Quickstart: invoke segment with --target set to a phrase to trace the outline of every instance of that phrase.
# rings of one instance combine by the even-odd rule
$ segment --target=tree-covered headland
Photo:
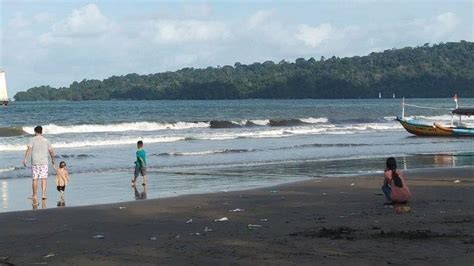
[[[474,42],[461,41],[432,45],[427,44],[414,48],[410,47],[374,52],[366,56],[358,56],[343,58],[336,57],[313,59],[297,58],[294,63],[283,60],[277,63],[270,61],[246,65],[236,62],[234,66],[210,67],[204,69],[186,68],[177,71],[145,75],[129,74],[122,76],[113,76],[103,80],[84,80],[72,83],[69,87],[53,88],[49,86],[32,87],[25,92],[18,92],[14,97],[18,101],[66,100],[105,100],[116,99],[123,100],[188,99],[246,99],[250,98],[287,99],[312,98],[316,99],[339,98],[377,98],[380,91],[384,97],[392,97],[393,92],[399,97],[451,97],[455,92],[464,97],[474,97]]]

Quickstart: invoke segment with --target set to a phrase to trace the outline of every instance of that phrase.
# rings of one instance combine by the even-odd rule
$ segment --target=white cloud
[[[301,40],[304,44],[314,48],[319,46],[323,42],[331,38],[333,31],[333,27],[328,23],[324,23],[316,27],[312,27],[304,24],[299,26],[297,31],[295,35],[296,39]]]
[[[147,34],[151,34],[152,39],[159,43],[172,43],[195,42],[222,40],[231,36],[230,32],[226,24],[218,21],[188,20],[154,20],[149,22],[150,27],[146,32]]]
[[[246,23],[248,27],[248,28],[253,29],[259,26],[260,26],[267,21],[270,16],[274,14],[274,10],[273,9],[271,10],[260,10],[255,13],[248,18]]]
[[[115,23],[102,14],[97,5],[93,4],[89,4],[72,11],[72,12],[68,17],[53,24],[50,31],[39,35],[37,39],[40,45],[63,44],[72,45],[78,38],[88,38],[92,39],[104,36],[115,31],[117,28]],[[44,20],[50,20],[52,16],[42,13],[35,15],[35,19]]]
[[[59,36],[73,37],[88,36],[93,36],[100,35],[107,32],[113,28],[113,23],[105,16],[101,12],[97,5],[93,4],[90,4],[74,10],[66,19],[57,23],[53,25],[52,30],[53,34]]]

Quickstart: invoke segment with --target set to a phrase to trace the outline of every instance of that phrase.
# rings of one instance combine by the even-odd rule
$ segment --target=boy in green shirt
[[[144,149],[143,148],[143,141],[138,141],[137,144],[136,158],[135,165],[134,178],[132,181],[132,186],[136,186],[135,185],[136,180],[140,174],[143,176],[143,184],[141,185],[145,186],[147,182],[146,171],[147,162],[146,161],[146,153]]]

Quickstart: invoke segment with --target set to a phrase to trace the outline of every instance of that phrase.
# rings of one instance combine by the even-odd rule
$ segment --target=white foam
[[[122,145],[126,145],[135,144],[138,140],[142,140],[146,143],[160,143],[181,141],[186,139],[183,137],[152,137],[148,138],[124,138],[104,140],[77,141],[69,142],[60,142],[52,143],[53,148],[81,148],[86,147],[105,146]],[[18,151],[27,149],[25,144],[8,144],[6,145],[0,145],[0,151]]]
[[[316,118],[311,117],[307,118],[303,118],[299,119],[301,121],[305,123],[315,124],[320,123],[327,123],[328,121],[328,119],[324,117]]]
[[[270,122],[271,121],[267,119],[264,119],[260,120],[250,120],[250,122],[255,123],[253,124],[264,126],[269,124]]]
[[[133,122],[135,123],[130,123],[108,124],[104,125],[98,124],[88,124],[78,125],[62,126],[53,124],[49,124],[43,127],[44,133],[52,135],[56,134],[77,133],[111,132],[138,131],[148,131],[171,130],[178,130],[194,128],[205,128],[209,127],[209,123],[205,122],[195,122],[197,123],[189,122],[163,123],[148,122]],[[33,127],[23,127],[24,131],[30,134],[34,133]]]
[[[9,167],[5,168],[0,168],[0,173],[5,172],[7,172],[15,170],[15,168],[13,167]]]

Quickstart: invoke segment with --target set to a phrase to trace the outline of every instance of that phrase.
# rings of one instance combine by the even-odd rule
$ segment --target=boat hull
[[[455,133],[442,129],[441,129],[432,124],[424,124],[417,121],[409,120],[407,120],[397,117],[397,121],[399,121],[401,125],[405,128],[405,130],[412,134],[419,136],[433,136],[444,137],[453,136],[454,134]]]
[[[461,128],[457,127],[451,128],[440,125],[436,123],[434,124],[436,128],[446,132],[450,132],[452,135],[460,137],[474,137],[474,128]]]

